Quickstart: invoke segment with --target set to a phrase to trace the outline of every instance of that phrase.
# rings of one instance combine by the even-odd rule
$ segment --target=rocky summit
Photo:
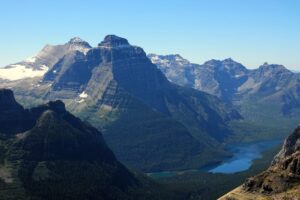
[[[107,35],[102,42],[97,45],[100,47],[116,48],[121,47],[129,47],[130,45],[127,39],[119,37],[115,35]]]

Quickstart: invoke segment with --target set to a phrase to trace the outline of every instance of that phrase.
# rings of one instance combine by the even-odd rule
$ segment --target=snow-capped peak
[[[69,42],[70,43],[85,43],[87,42],[78,37],[73,37],[75,38],[71,38]]]
[[[179,54],[163,55],[149,54],[148,56],[152,62],[153,63],[158,65],[167,67],[174,66],[174,65],[181,66],[183,67],[188,65],[191,64],[188,60],[185,59],[181,56]]]
[[[81,52],[85,54],[92,48],[89,44],[89,43],[85,41],[78,37],[75,37],[71,39],[70,40],[67,44],[69,45],[70,50],[74,50],[74,51],[76,50]]]

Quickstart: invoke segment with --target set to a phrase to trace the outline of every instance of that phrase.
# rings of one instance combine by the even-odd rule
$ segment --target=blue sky
[[[87,41],[93,46],[100,42],[106,34],[115,34],[127,38],[130,43],[143,47],[147,53],[169,54],[177,53],[194,62],[201,63],[210,59],[222,59],[230,57],[242,63],[250,68],[255,68],[264,62],[283,64],[290,69],[300,70],[300,1],[295,0],[156,0],[53,0],[0,0],[0,25],[1,29],[0,38],[0,66],[22,60],[37,53],[45,44],[61,44],[67,42],[71,37],[78,36]]]

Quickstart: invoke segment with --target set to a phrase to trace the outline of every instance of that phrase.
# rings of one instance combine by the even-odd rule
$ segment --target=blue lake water
[[[229,159],[224,161],[224,162],[217,166],[215,166],[209,169],[208,172],[215,173],[233,173],[247,170],[251,167],[253,160],[261,158],[263,152],[275,146],[280,144],[281,141],[275,140],[271,140],[273,141],[266,141],[254,143],[244,144],[240,144],[232,145],[228,148],[231,153],[233,153],[233,157]]]
[[[189,172],[193,172],[197,171],[214,173],[223,173],[227,174],[239,172],[244,171],[250,168],[252,164],[253,160],[261,158],[263,152],[276,146],[281,144],[282,141],[278,140],[272,140],[268,141],[265,141],[253,143],[236,144],[232,144],[226,148],[234,155],[230,158],[225,160],[221,163],[204,169],[196,169],[180,171],[167,171],[151,173],[148,173],[148,175],[154,178],[170,177],[182,174]]]

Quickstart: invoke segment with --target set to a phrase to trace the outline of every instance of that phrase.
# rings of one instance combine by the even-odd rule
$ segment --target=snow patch
[[[71,39],[70,42],[73,43],[77,43],[86,42],[82,40],[82,39],[78,37],[75,37]]]
[[[35,70],[31,68],[26,67],[25,65],[15,64],[14,65],[10,65],[9,68],[0,68],[0,78],[3,79],[13,81],[28,78],[41,77],[47,72],[49,68],[45,65],[41,65],[41,67],[39,70]]]
[[[79,103],[83,103],[85,100],[86,99],[81,99],[77,101]]]
[[[78,51],[81,52],[86,55],[87,53],[90,49],[90,48],[85,47],[78,45],[71,45],[70,48],[70,50],[74,51]]]
[[[113,110],[113,107],[109,105],[104,104],[101,106],[101,110],[102,109],[105,111],[109,111]]]
[[[37,59],[34,55],[33,57],[30,57],[25,60],[25,62],[32,63],[36,62],[36,58]]]
[[[156,55],[152,56],[150,58],[152,62],[155,62],[160,60],[160,58]]]
[[[88,96],[87,92],[86,94],[85,91],[84,91],[78,96],[81,98],[87,98]]]
[[[195,84],[195,88],[201,88],[201,81],[199,79],[195,79],[195,83],[193,84]]]

